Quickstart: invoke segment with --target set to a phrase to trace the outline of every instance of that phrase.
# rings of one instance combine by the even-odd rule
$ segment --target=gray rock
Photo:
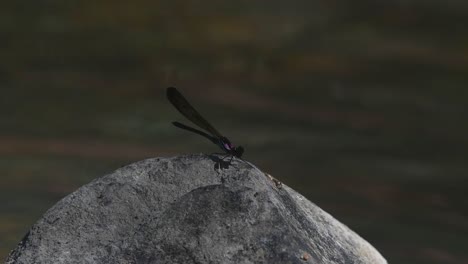
[[[289,187],[284,185],[280,188],[262,172],[248,163],[234,158],[230,166],[219,169],[219,156],[190,155],[180,157],[147,159],[124,167],[109,175],[97,179],[64,198],[49,210],[32,228],[15,250],[10,255],[6,263],[198,263],[368,263],[372,264],[387,263],[383,257],[368,243],[351,230]]]

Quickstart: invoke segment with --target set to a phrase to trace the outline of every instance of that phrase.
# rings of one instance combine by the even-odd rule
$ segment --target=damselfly
[[[183,124],[178,122],[173,122],[174,125],[178,127],[192,132],[200,135],[208,139],[220,147],[223,151],[236,157],[241,158],[244,151],[243,147],[240,146],[236,147],[230,142],[228,138],[224,136],[220,133],[205,119],[199,113],[183,96],[177,89],[173,87],[169,87],[167,90],[167,98],[174,106],[178,111],[192,122],[202,129],[209,133],[206,133],[202,131]]]

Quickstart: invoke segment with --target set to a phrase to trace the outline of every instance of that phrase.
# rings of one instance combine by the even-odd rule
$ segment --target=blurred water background
[[[203,152],[218,152],[217,148],[206,140],[171,126],[170,121],[183,119],[165,99],[165,87],[177,86],[205,116],[232,140],[246,148],[245,158],[297,190],[368,240],[392,263],[468,263],[468,152],[468,33],[468,2],[455,0],[327,1],[323,0],[261,1],[90,1],[3,1],[0,11],[0,258],[4,259],[38,218],[56,202],[82,185],[123,165],[145,158]]]

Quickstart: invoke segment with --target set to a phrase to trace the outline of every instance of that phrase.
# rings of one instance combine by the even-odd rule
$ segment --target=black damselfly
[[[215,144],[219,146],[225,152],[236,157],[241,158],[244,151],[243,147],[240,146],[236,147],[224,136],[220,133],[207,121],[201,116],[198,112],[183,96],[177,89],[173,87],[169,87],[167,90],[167,98],[174,106],[178,111],[192,122],[202,129],[208,132],[208,133],[199,130],[183,124],[178,122],[171,122],[176,126],[183,129],[187,130],[200,135],[207,138]]]

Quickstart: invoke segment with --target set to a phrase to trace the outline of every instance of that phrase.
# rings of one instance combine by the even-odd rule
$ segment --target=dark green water
[[[468,121],[468,34],[468,4],[461,1],[354,1],[347,4],[334,1],[270,1],[268,5],[261,1],[209,1],[204,3],[180,1],[139,1],[108,2],[18,1],[3,4],[0,15],[0,259],[4,258],[40,216],[57,201],[80,186],[121,166],[148,157],[177,155],[182,153],[219,151],[206,140],[171,127],[170,121],[183,118],[165,101],[164,89],[170,85],[178,86],[218,129],[246,148],[246,158],[304,195],[371,242],[392,263],[468,263],[468,254],[465,249],[468,241]]]

